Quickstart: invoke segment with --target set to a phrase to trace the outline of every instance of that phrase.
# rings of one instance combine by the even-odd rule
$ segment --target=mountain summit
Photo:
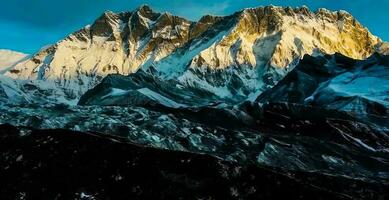
[[[323,9],[313,12],[305,7],[298,8],[270,6],[246,9],[228,16],[220,17],[207,15],[195,22],[167,13],[157,13],[147,6],[142,6],[131,12],[114,13],[109,11],[105,12],[91,25],[85,27],[53,45],[35,54],[28,60],[18,64],[5,74],[10,77],[20,79],[53,81],[73,97],[78,97],[99,82],[108,74],[119,74],[128,75],[141,69],[152,71],[161,78],[178,80],[180,84],[199,87],[220,96],[239,95],[249,97],[274,84],[306,54],[326,53],[331,54],[337,52],[352,58],[359,59],[366,58],[372,54],[381,40],[373,35],[352,16],[344,11],[333,12]]]

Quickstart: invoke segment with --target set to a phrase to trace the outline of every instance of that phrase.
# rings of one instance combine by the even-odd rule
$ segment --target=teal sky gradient
[[[10,49],[27,53],[34,53],[44,46],[54,43],[69,34],[94,21],[100,14],[106,10],[111,10],[116,12],[123,11],[130,11],[138,7],[143,4],[147,4],[157,11],[162,12],[167,11],[180,16],[195,20],[206,14],[223,15],[231,14],[244,8],[270,5],[289,6],[295,7],[305,5],[314,11],[321,7],[331,10],[346,10],[355,16],[363,25],[367,26],[372,33],[380,37],[385,41],[389,41],[389,0],[297,0],[54,0],[3,0],[0,9],[0,48],[5,49]]]

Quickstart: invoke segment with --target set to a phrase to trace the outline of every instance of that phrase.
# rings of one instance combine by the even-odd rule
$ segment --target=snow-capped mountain
[[[312,57],[307,55],[301,60],[300,64],[296,67],[282,80],[275,86],[261,94],[256,101],[262,103],[284,103],[311,106],[315,108],[338,110],[345,111],[357,116],[368,115],[383,119],[389,117],[389,56],[376,53],[365,60],[355,60],[344,56],[340,54]]]
[[[352,114],[364,121],[375,122],[380,121],[387,124],[389,117],[389,56],[376,53],[364,60],[357,60],[337,53],[332,55],[304,56],[297,66],[272,88],[268,89],[259,95],[256,100],[250,100],[250,104],[254,103],[265,104],[285,104],[290,107],[296,106],[297,108],[286,108],[301,114],[300,107],[323,110],[334,110]],[[118,75],[109,75],[98,85],[84,94],[79,101],[79,105],[118,106],[138,106],[172,110],[189,109],[208,106],[224,109],[229,106],[245,104],[247,99],[237,96],[230,98],[223,98],[199,87],[185,85],[174,79],[167,81],[162,79],[153,71],[146,71],[141,70],[128,76]],[[364,117],[374,117],[373,121]],[[260,110],[260,108],[251,108],[250,110]],[[238,118],[246,119],[243,115]],[[340,118],[349,118],[342,115]],[[238,84],[237,88],[242,87]]]
[[[333,12],[323,9],[313,12],[309,11],[306,7],[298,8],[268,6],[264,7],[245,9],[226,17],[204,16],[197,23],[166,13],[157,13],[147,6],[142,6],[134,11],[120,13],[106,12],[91,25],[85,27],[53,45],[40,51],[27,60],[18,64],[6,73],[7,76],[17,79],[42,80],[52,82],[64,89],[65,93],[72,98],[77,98],[98,83],[108,74],[130,74],[140,69],[155,71],[156,75],[165,80],[173,79],[187,87],[195,87],[212,93],[223,98],[237,96],[253,99],[265,88],[276,83],[289,69],[293,67],[304,54],[331,53],[338,52],[355,59],[366,58],[372,54],[381,40],[373,35],[346,11]]]
[[[11,174],[26,174],[17,169],[22,165],[39,173],[34,167],[38,163],[47,166],[38,154],[29,154],[30,146],[20,151],[31,138],[31,146],[54,145],[53,153],[61,140],[64,147],[70,145],[65,141],[80,142],[75,137],[96,136],[116,145],[123,142],[165,149],[210,155],[200,164],[209,164],[208,160],[214,156],[221,158],[220,163],[232,161],[236,164],[271,167],[287,176],[300,174],[298,182],[317,187],[314,180],[303,181],[304,172],[316,176],[324,174],[339,185],[329,185],[327,180],[315,182],[335,189],[331,193],[344,190],[351,191],[354,195],[341,195],[342,200],[346,197],[367,197],[371,199],[386,199],[378,192],[389,185],[389,64],[388,45],[376,37],[345,11],[332,12],[324,9],[312,12],[305,8],[286,8],[271,6],[246,9],[225,17],[204,16],[197,23],[166,13],[156,13],[145,5],[133,11],[120,13],[106,12],[91,25],[85,27],[53,45],[41,50],[24,61],[15,61],[4,75],[0,73],[0,124],[11,124],[22,129],[6,125],[0,129],[4,136],[0,136],[0,146],[7,155],[0,169]],[[340,181],[339,177],[372,183],[378,194],[372,193],[373,189],[360,190],[348,181]],[[57,140],[43,135],[30,135],[39,129],[55,129],[63,134]],[[219,173],[227,180],[235,183],[242,171],[241,167],[230,168],[234,173]],[[165,169],[163,176],[173,180],[174,185],[188,182],[186,175],[168,174]],[[253,187],[243,190],[227,187],[231,194],[245,194],[259,190]],[[129,186],[122,170],[114,182]],[[112,174],[119,173],[116,163],[106,176],[111,180]],[[191,159],[178,159],[179,166],[194,163]],[[77,147],[64,150],[75,156]],[[85,134],[70,134],[69,130],[89,132]],[[189,180],[191,192],[198,181]],[[65,168],[76,159],[70,156]],[[179,152],[168,151],[176,155],[185,155]],[[20,197],[26,194],[15,189]],[[43,148],[42,155],[47,155],[47,150]],[[29,159],[31,155],[40,162]],[[33,167],[25,165],[29,160]],[[242,180],[254,180],[251,176]],[[255,176],[262,180],[266,176]],[[139,186],[133,191],[139,193]],[[11,156],[9,149],[15,150]]]
[[[0,74],[4,73],[7,69],[11,67],[17,63],[23,61],[23,60],[28,58],[28,54],[26,54],[19,52],[4,49],[0,49]]]
[[[206,90],[200,88],[183,85],[178,81],[173,79],[168,81],[162,79],[152,72],[140,70],[127,76],[119,75],[109,75],[105,78],[95,87],[84,94],[80,99],[79,104],[82,105],[105,105],[136,106],[145,106],[149,105],[173,108],[200,106],[206,106],[222,100],[216,95]],[[239,101],[238,99],[229,99],[232,101],[234,100]],[[228,99],[223,99],[223,101],[228,101]]]
[[[16,105],[20,105],[33,104],[35,103],[44,105],[62,103],[72,105],[76,105],[78,101],[75,97],[72,98],[69,94],[65,93],[67,91],[60,88],[56,85],[46,81],[40,80],[27,80],[13,79],[7,76],[0,74],[0,105],[3,105],[3,103]]]

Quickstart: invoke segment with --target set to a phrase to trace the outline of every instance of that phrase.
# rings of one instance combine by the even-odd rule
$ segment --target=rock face
[[[389,55],[389,44],[388,42],[384,42],[378,45],[377,46],[377,52],[378,52],[383,55]]]
[[[129,105],[136,106],[157,105],[172,108],[187,107],[204,106],[215,103],[215,102],[224,101],[236,102],[243,99],[238,96],[230,99],[223,99],[212,93],[204,89],[193,86],[182,84],[178,81],[173,79],[168,81],[162,79],[152,72],[140,70],[135,73],[127,76],[119,75],[109,75],[105,78],[95,87],[87,92],[80,98],[79,105],[94,105],[107,106],[111,105],[120,106],[124,106]]]
[[[6,74],[14,78],[35,79],[53,81],[60,86],[75,92],[79,95],[97,83],[104,75],[115,73],[126,74],[134,72],[143,64],[158,60],[169,54],[175,49],[185,43],[188,39],[188,32],[191,22],[179,17],[171,15],[167,13],[162,14],[154,13],[149,7],[142,7],[132,12],[124,13],[118,13],[106,12],[94,22],[91,26],[87,26],[55,44],[37,53],[29,60],[15,67],[15,71]]]
[[[128,76],[116,75],[109,75],[97,86],[82,96],[79,105],[84,106],[107,106],[140,107],[160,113],[164,113],[169,115],[162,125],[159,119],[136,119],[137,114],[129,114],[131,121],[136,121],[136,125],[126,125],[132,129],[139,126],[144,132],[130,138],[144,137],[153,138],[149,136],[139,136],[146,133],[157,136],[154,143],[161,144],[165,147],[187,150],[186,142],[180,143],[189,139],[189,151],[204,152],[229,160],[250,161],[257,160],[258,163],[279,167],[286,166],[301,170],[318,170],[329,174],[338,173],[348,176],[350,171],[354,171],[352,176],[370,176],[376,172],[386,177],[383,168],[371,168],[366,166],[385,166],[382,161],[387,160],[389,121],[388,102],[389,80],[388,56],[375,54],[365,60],[356,60],[339,54],[329,55],[305,56],[296,67],[272,88],[264,92],[253,102],[236,99],[224,99],[197,89],[185,86],[173,80],[167,82],[154,75],[152,71],[145,72],[141,70]],[[201,127],[200,133],[187,135],[184,130],[192,126]],[[379,155],[383,156],[378,163],[370,159]],[[151,127],[165,127],[155,133]],[[214,127],[220,127],[232,133],[227,133]],[[191,123],[186,123],[180,119],[187,119]],[[173,136],[165,131],[179,134]],[[235,133],[243,136],[234,138]],[[273,139],[276,135],[285,137]],[[143,120],[148,120],[146,124],[142,123]],[[326,160],[324,166],[321,159]],[[244,138],[244,143],[239,138]],[[149,113],[141,116],[149,116]],[[262,137],[253,136],[258,134]]]
[[[351,59],[339,54],[316,57],[305,56],[298,66],[293,69],[290,73],[273,88],[265,92],[258,97],[257,101],[261,103],[273,102],[271,103],[281,102],[318,107],[326,109],[341,110],[353,113],[359,116],[367,115],[382,118],[387,118],[389,114],[389,56],[375,54],[369,58],[363,61]]]
[[[321,9],[314,13],[305,8],[285,8],[270,6],[242,10],[230,16],[223,17],[205,16],[196,23],[167,13],[156,13],[147,6],[143,6],[132,12],[118,13],[106,12],[92,24],[70,35],[66,38],[32,56],[29,60],[18,64],[5,74],[13,78],[52,81],[64,89],[68,95],[76,98],[98,83],[102,78],[109,74],[121,74],[126,75],[134,72],[141,68],[146,70],[153,67],[162,79],[175,79],[184,85],[197,87],[223,97],[238,95],[249,97],[258,94],[259,91],[276,82],[283,76],[289,67],[293,67],[297,61],[305,54],[314,54],[318,52],[331,53],[338,52],[356,59],[366,58],[372,54],[380,40],[372,34],[348,13],[343,11],[333,12]],[[231,85],[241,84],[238,90],[230,90]]]
[[[291,199],[384,199],[389,197],[386,191],[387,185],[367,182],[340,177],[327,176],[314,173],[286,171],[275,168],[268,168],[222,161],[210,156],[141,147],[124,141],[120,138],[90,133],[82,133],[63,130],[51,130],[41,131],[29,129],[20,129],[7,125],[1,125],[0,130],[0,153],[4,156],[0,156],[0,195],[1,199],[126,199],[130,198],[143,199],[272,199],[284,198],[286,194]]]
[[[389,111],[389,64],[387,56],[376,53],[365,60],[356,60],[339,54],[316,56],[305,56],[294,69],[290,72],[274,87],[265,91],[257,98],[256,103],[285,103],[302,105],[326,109],[339,110],[364,116],[389,117]],[[135,73],[127,76],[117,75],[109,75],[98,85],[83,95],[79,101],[79,105],[121,105],[135,105],[144,106],[148,104],[158,105],[173,108],[203,106],[221,102],[228,104],[240,103],[246,100],[245,96],[239,95],[228,96],[223,98],[208,91],[192,85],[185,85],[176,80],[165,81],[153,72],[140,70]],[[240,91],[242,84],[238,82],[227,88],[231,91]]]

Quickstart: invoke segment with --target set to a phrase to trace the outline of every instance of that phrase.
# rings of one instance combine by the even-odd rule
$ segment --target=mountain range
[[[332,54],[336,52],[355,59],[364,59],[373,54],[376,50],[383,51],[388,48],[383,45],[382,40],[373,35],[346,11],[333,12],[323,9],[311,13],[306,7],[296,8],[271,6],[246,9],[224,17],[205,15],[197,23],[168,13],[157,13],[147,6],[143,6],[131,12],[114,13],[107,11],[92,24],[85,27],[62,40],[41,50],[26,60],[15,65],[12,69],[7,71],[5,75],[14,79],[51,82],[63,90],[68,100],[77,99],[88,90],[92,88],[109,74],[127,75],[140,70],[155,70],[162,80],[175,80],[184,87],[196,87],[214,94],[219,97],[226,98],[253,99],[267,88],[271,87],[290,71],[305,54]]]
[[[1,126],[22,133],[20,137],[5,135],[0,141],[28,141],[28,145],[34,146],[39,134],[28,135],[43,129],[51,129],[55,132],[67,133],[56,140],[65,146],[69,143],[67,134],[77,131],[86,133],[86,137],[75,146],[68,147],[73,151],[78,146],[87,146],[97,141],[133,149],[132,145],[150,146],[167,158],[181,156],[165,153],[161,149],[204,154],[222,161],[258,167],[265,166],[275,170],[290,173],[318,173],[320,178],[337,177],[344,183],[357,181],[358,185],[378,185],[381,189],[389,185],[389,45],[373,34],[348,12],[322,9],[312,12],[306,7],[297,8],[270,6],[244,9],[228,16],[205,15],[196,22],[168,13],[157,13],[147,6],[142,6],[133,11],[117,13],[109,11],[103,13],[97,20],[54,44],[46,47],[31,55],[4,50],[0,51],[0,124],[12,124]],[[345,184],[338,188],[315,182],[319,187],[341,199],[353,199],[359,197],[369,199],[386,198],[376,189],[373,196],[366,196],[366,191],[359,193],[354,190],[352,185]],[[191,176],[190,170],[174,178]],[[160,180],[166,180],[167,175],[157,169],[158,173],[162,173]],[[142,154],[146,164],[149,158]]]

